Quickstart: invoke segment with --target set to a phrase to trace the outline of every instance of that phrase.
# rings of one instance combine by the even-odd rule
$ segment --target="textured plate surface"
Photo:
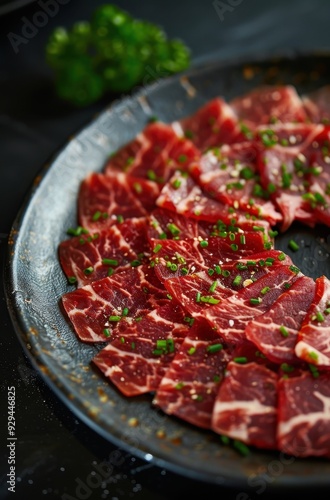
[[[175,418],[171,418],[152,408],[150,396],[126,399],[91,366],[90,361],[99,348],[81,343],[76,336],[60,310],[60,297],[71,289],[61,270],[57,256],[58,245],[66,236],[66,228],[76,225],[76,211],[77,193],[81,181],[90,171],[100,171],[107,156],[136,135],[152,115],[168,122],[191,113],[208,100],[218,95],[230,99],[264,83],[275,84],[289,83],[295,85],[299,92],[307,92],[330,82],[330,57],[321,53],[304,55],[291,54],[271,59],[261,59],[248,63],[239,61],[231,63],[209,62],[182,75],[170,78],[141,89],[133,96],[114,103],[68,143],[42,171],[36,180],[13,226],[9,243],[5,280],[8,306],[17,334],[32,362],[59,397],[82,419],[97,432],[123,449],[183,475],[209,482],[244,488],[251,482],[264,481],[268,473],[268,488],[320,486],[330,485],[330,462],[318,459],[299,459],[284,457],[281,453],[253,450],[246,458],[219,443],[219,437],[210,432],[202,431]],[[277,239],[277,246],[289,254],[305,274],[315,277],[326,274],[330,277],[329,254],[330,244],[329,229],[321,226],[313,230],[295,224],[288,232]],[[294,235],[301,248],[296,254],[290,254],[286,243]],[[136,418],[134,427],[129,424]]]

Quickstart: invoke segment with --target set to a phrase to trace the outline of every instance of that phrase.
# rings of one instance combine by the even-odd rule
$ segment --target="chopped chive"
[[[230,275],[230,271],[228,270],[223,270],[221,273],[223,277],[229,277]]]
[[[118,266],[119,263],[118,260],[115,259],[103,258],[102,261],[103,264],[113,266]]]
[[[107,276],[109,277],[113,275],[115,271],[112,267],[109,267],[107,272]]]
[[[289,332],[288,331],[282,324],[279,329],[281,334],[283,337],[287,337],[289,336]]]
[[[282,363],[280,366],[280,367],[284,372],[289,373],[293,371],[294,369],[295,368],[287,363]]]
[[[207,346],[206,351],[210,353],[214,353],[219,351],[223,349],[223,345],[220,343],[216,343],[218,344],[215,344]]]
[[[189,272],[188,268],[184,268],[186,267],[182,268],[181,267],[180,273],[181,271],[181,274],[185,276],[185,274],[186,276]]]
[[[227,445],[230,444],[230,438],[228,436],[224,435],[220,435],[220,438],[223,444]]]
[[[103,328],[103,333],[105,337],[109,337],[111,333],[110,330],[111,329],[106,328],[104,330]]]
[[[173,263],[171,263],[170,266],[171,271],[175,272],[175,270],[176,272],[178,268],[177,264]]]
[[[319,322],[324,322],[325,319],[322,313],[318,311],[316,314],[316,320]]]
[[[230,245],[230,246],[233,251],[237,251],[238,249],[238,245],[233,243],[233,244]]]
[[[200,245],[202,248],[206,248],[208,245],[208,241],[206,240],[202,240],[201,242],[200,240]]]
[[[179,189],[181,185],[181,180],[177,179],[175,179],[172,183],[172,187],[175,189]]]
[[[296,274],[298,274],[300,271],[301,270],[297,267],[293,265],[292,264],[289,268],[290,270]]]
[[[92,221],[96,221],[100,219],[101,215],[102,215],[100,211],[96,211],[93,215],[92,217]]]
[[[213,269],[208,269],[208,271],[207,271],[209,276],[212,276],[214,274],[215,270]]]
[[[215,290],[218,284],[219,283],[215,280],[212,284],[209,289],[209,292],[213,293]]]
[[[234,439],[233,442],[233,446],[240,454],[244,456],[248,456],[250,453],[248,446],[247,446],[242,442],[238,440]]]
[[[243,357],[237,357],[233,358],[233,361],[237,363],[243,364],[247,363],[248,360],[247,357],[241,356]]]
[[[246,243],[246,239],[245,235],[240,235],[240,243],[243,245],[247,244]]]
[[[77,278],[74,276],[70,276],[69,275],[68,280],[70,284],[75,284],[77,282]]]
[[[154,253],[158,253],[162,248],[162,245],[161,244],[157,244],[153,250]]]
[[[314,378],[320,377],[319,376],[319,372],[316,366],[312,364],[310,364],[308,365],[311,372]]]
[[[309,357],[313,360],[317,361],[318,359],[318,354],[316,352],[312,351],[311,350],[308,354]]]
[[[190,347],[187,352],[190,356],[191,355],[195,353],[196,351],[196,347]]]
[[[260,292],[263,296],[264,295],[270,291],[270,287],[268,286],[267,286],[263,288],[262,289]]]
[[[130,310],[126,307],[123,309],[122,316],[124,316],[124,317],[128,315],[129,311]]]
[[[180,163],[184,163],[187,159],[187,156],[183,154],[181,154],[178,158],[178,162]]]
[[[117,216],[117,221],[118,223],[122,223],[124,221],[124,217],[121,215],[117,215],[116,218]]]
[[[215,268],[216,275],[217,273],[218,275],[221,274],[221,266],[220,265],[216,265]]]
[[[197,292],[196,297],[196,301],[197,303],[201,301],[201,293],[199,292]]]
[[[70,235],[75,236],[79,236],[83,234],[88,234],[89,231],[81,226],[76,227],[78,228],[68,228],[67,230],[67,234]]]
[[[109,317],[109,321],[114,322],[120,321],[121,320],[121,316],[116,315],[112,315]]]
[[[173,223],[169,223],[168,222],[167,227],[173,236],[178,236],[180,233],[180,229]]]
[[[150,181],[151,180],[155,181],[157,178],[157,177],[154,171],[152,170],[148,170],[147,173],[147,177]]]
[[[141,194],[143,190],[141,184],[139,182],[135,182],[133,186],[135,191],[137,192],[135,193]]]
[[[131,267],[136,267],[140,265],[142,263],[138,260],[134,260],[130,263]]]
[[[83,272],[84,272],[85,275],[91,275],[89,274],[93,273],[94,269],[92,266],[88,266],[90,267],[85,268]]]
[[[288,247],[293,251],[297,251],[299,250],[299,246],[295,241],[291,239],[288,244]]]
[[[209,296],[201,296],[200,299],[201,302],[212,304],[217,304],[221,301],[218,299],[213,298],[215,297]]]
[[[280,253],[277,258],[278,258],[279,261],[284,261],[286,257],[284,253]]]
[[[175,389],[179,390],[183,388],[185,384],[183,382],[179,382],[174,386],[175,388]]]
[[[242,281],[242,279],[243,279],[241,275],[237,275],[234,279],[233,281],[233,285],[236,286],[240,285]]]
[[[269,230],[268,235],[269,233],[269,236],[273,238],[277,236],[278,236],[278,231],[274,230]]]
[[[261,303],[262,299],[258,298],[250,298],[250,304],[253,305],[259,305]]]

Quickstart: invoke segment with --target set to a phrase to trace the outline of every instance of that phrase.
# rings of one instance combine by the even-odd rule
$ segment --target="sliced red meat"
[[[231,226],[234,219],[236,227],[246,228],[251,226],[251,224],[270,225],[267,221],[235,208],[212,198],[203,192],[201,188],[191,177],[184,173],[178,171],[173,176],[169,182],[165,184],[156,202],[158,206],[168,210],[173,211],[188,218],[197,220],[201,223],[200,227],[207,228],[208,224],[220,223],[221,226],[226,225]]]
[[[192,115],[181,120],[180,124],[186,137],[188,137],[201,151],[205,151],[206,149],[219,146],[223,144],[228,144],[239,141],[244,140],[244,136],[242,133],[236,117],[231,108],[222,98],[217,97],[211,100],[201,107]]]
[[[153,261],[157,275],[162,282],[167,279],[197,272],[203,270],[207,270],[212,267],[253,254],[258,252],[262,252],[265,248],[264,238],[262,233],[258,231],[241,233],[228,233],[224,238],[216,236],[205,239],[165,240],[152,240],[152,247],[154,256]]]
[[[297,335],[300,328],[314,297],[315,287],[315,283],[313,279],[305,276],[302,276],[295,281],[289,289],[278,298],[267,312],[259,316],[248,323],[245,332],[246,337],[255,344],[262,353],[269,359],[275,363],[280,363],[296,364],[299,360],[295,353],[295,346],[297,339]]]
[[[190,165],[190,172],[196,181],[209,196],[227,205],[241,210],[270,222],[270,224],[274,225],[282,220],[282,216],[278,211],[271,200],[260,195],[259,177],[257,169],[257,151],[252,142],[243,142],[230,145],[225,145],[217,150],[210,151],[203,155],[195,162]]]
[[[147,125],[141,133],[136,136],[131,142],[124,146],[110,158],[105,166],[105,174],[112,176],[114,172],[123,171],[134,177],[148,179],[162,184],[166,182],[176,169],[186,169],[189,162],[199,156],[200,153],[190,140],[178,136],[173,127],[164,123],[156,122]]]
[[[330,226],[330,127],[327,125],[315,139],[313,142],[313,150],[310,161],[310,166],[307,177],[309,186],[308,191],[304,196],[305,201],[309,203],[310,207],[317,222]]]
[[[159,194],[159,185],[155,182],[137,178],[118,172],[107,176],[97,173],[93,173],[86,177],[82,183],[80,188],[78,204],[78,214],[79,224],[90,232],[94,233],[110,227],[117,222],[127,218],[140,217],[146,217],[155,207],[155,202]]]
[[[194,238],[199,236],[201,232],[197,221],[186,217],[169,210],[158,208],[153,211],[150,215],[149,221],[148,236],[149,240],[154,239],[173,239]]]
[[[290,85],[284,86],[261,86],[231,100],[229,104],[236,114],[248,127],[253,128],[259,125],[266,124],[270,124],[276,122],[286,123],[297,122],[305,122],[307,117],[302,101],[294,87]]]
[[[135,323],[126,325],[120,329],[120,335],[113,340],[93,358],[93,362],[125,396],[135,396],[156,390],[170,364],[184,339],[188,333],[189,325],[183,322],[184,315],[180,307],[171,304],[154,310]]]
[[[59,257],[62,268],[65,274],[72,284],[76,282],[78,286],[82,286],[94,281],[101,279],[129,268],[140,264],[144,261],[149,252],[149,247],[147,239],[147,233],[148,225],[147,218],[146,217],[128,219],[122,223],[113,225],[109,229],[96,233],[92,236],[83,234],[79,236],[61,242],[59,246]]]
[[[215,305],[201,311],[200,316],[205,318],[217,331],[220,337],[227,343],[234,344],[246,338],[245,331],[247,323],[255,318],[259,315],[268,311],[277,298],[300,276],[300,272],[293,266],[284,266],[271,267],[268,273],[246,287]]]
[[[150,309],[166,304],[170,300],[166,297],[167,292],[158,280],[155,274],[146,264],[139,267],[130,269],[114,275],[94,282],[71,292],[64,294],[62,298],[62,304],[79,339],[85,342],[103,342],[109,339],[120,322],[130,322],[148,313]]]
[[[208,325],[203,323],[196,323],[190,330],[183,342],[161,381],[157,389],[153,402],[155,406],[161,408],[166,414],[173,415],[201,428],[210,428],[213,406],[226,365],[230,358],[230,353],[219,341],[218,337]]]
[[[171,296],[173,296],[192,317],[198,317],[202,309],[206,307],[210,307],[243,288],[250,285],[254,281],[267,273],[274,266],[291,264],[291,260],[281,252],[277,250],[270,251],[251,255],[250,258],[241,258],[239,261],[211,267],[207,271],[203,271],[189,275],[180,277],[167,279],[164,284]]]
[[[300,375],[295,377],[281,378],[278,385],[278,417],[277,440],[279,449],[285,453],[297,457],[322,456],[330,458],[330,413],[329,409],[330,393],[330,373],[323,373],[316,377],[308,371],[303,371]]]
[[[330,369],[330,280],[325,276],[321,276],[315,280],[316,284],[314,299],[310,307],[298,334],[297,343],[295,348],[295,352],[298,357],[310,364]]]
[[[330,124],[330,85],[326,85],[306,95],[303,95],[302,98],[303,103],[308,119],[309,120],[314,123],[321,123]]]
[[[315,217],[311,208],[305,198],[308,188],[308,181],[306,174],[309,170],[310,159],[313,151],[313,143],[323,127],[312,125],[282,125],[258,130],[260,141],[260,152],[258,169],[260,174],[262,187],[278,207],[283,216],[280,230],[284,231],[288,229],[294,220],[298,220],[312,226],[315,224]]]
[[[221,384],[214,406],[212,420],[212,429],[216,432],[242,442],[246,444],[268,449],[276,449],[277,403],[277,383],[278,377],[276,373],[262,364],[253,361],[244,363],[245,358],[235,358],[227,366],[225,378]]]

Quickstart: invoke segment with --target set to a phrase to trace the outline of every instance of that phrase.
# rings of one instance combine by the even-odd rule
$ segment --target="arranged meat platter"
[[[8,273],[8,304],[20,338],[45,378],[63,400],[97,431],[120,446],[183,474],[229,485],[246,485],[249,477],[263,473],[270,461],[288,455],[287,465],[272,481],[275,485],[328,484],[330,468],[330,347],[330,272],[328,254],[330,218],[330,81],[326,54],[231,64],[209,63],[186,74],[160,82],[114,104],[71,141],[42,173],[40,185],[34,187],[13,228]]]

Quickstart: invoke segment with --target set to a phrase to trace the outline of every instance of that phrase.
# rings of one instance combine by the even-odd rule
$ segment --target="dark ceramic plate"
[[[65,147],[40,174],[33,186],[28,198],[15,223],[11,234],[6,279],[8,307],[17,333],[31,360],[58,396],[82,419],[97,432],[120,447],[160,466],[189,477],[246,490],[249,484],[286,488],[296,486],[330,486],[330,462],[319,459],[302,459],[289,458],[280,453],[252,449],[249,456],[243,457],[234,450],[221,444],[218,436],[211,432],[203,431],[153,409],[149,395],[129,399],[121,395],[90,363],[98,348],[80,343],[60,310],[59,301],[62,295],[71,289],[61,270],[57,256],[58,243],[66,237],[66,228],[76,225],[76,209],[77,193],[81,180],[91,171],[100,171],[108,155],[137,134],[152,115],[168,122],[191,113],[212,97],[221,95],[228,99],[241,94],[262,83],[278,84],[289,83],[295,85],[299,92],[306,92],[330,82],[330,57],[323,53],[308,55],[288,55],[271,59],[231,63],[208,62],[182,75],[163,80],[115,103],[96,118],[91,124],[69,141]],[[290,254],[287,246],[289,238],[295,237],[300,246],[300,252],[290,255],[304,273],[316,277],[324,273],[330,275],[329,257],[330,241],[328,229],[321,227],[311,230],[298,225],[278,239],[277,246]],[[137,425],[131,426],[134,418]]]

